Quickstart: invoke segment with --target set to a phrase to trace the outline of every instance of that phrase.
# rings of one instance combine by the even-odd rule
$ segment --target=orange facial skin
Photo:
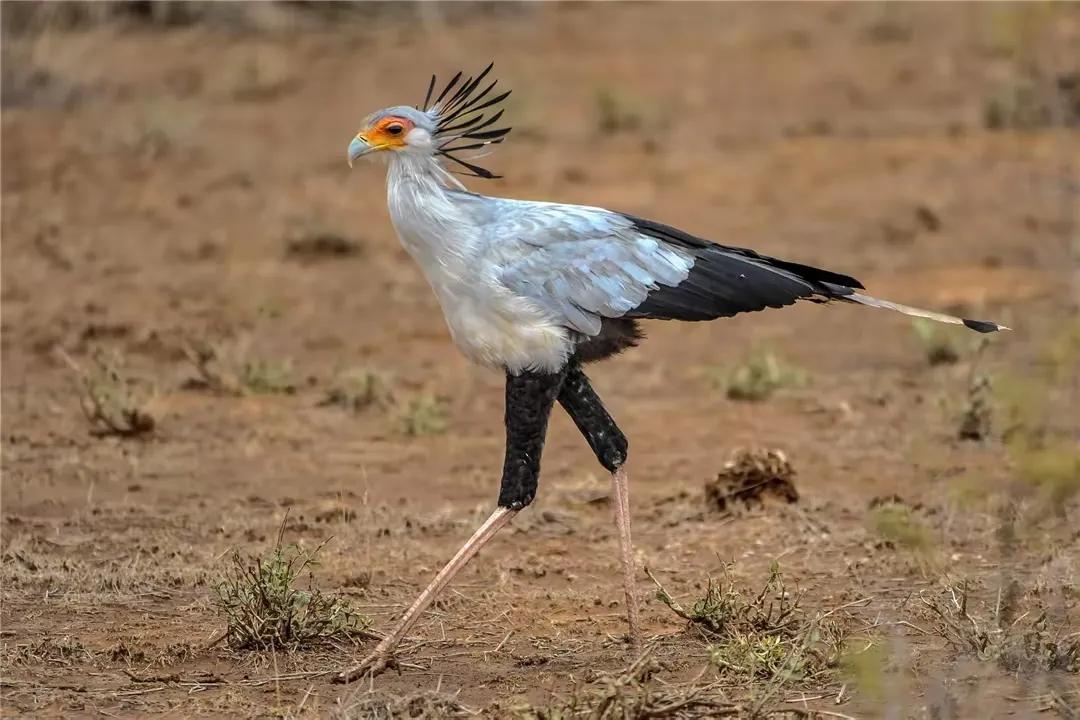
[[[382,118],[375,124],[357,135],[374,148],[382,150],[392,150],[401,148],[405,146],[405,136],[414,128],[414,123],[404,118],[393,116]]]

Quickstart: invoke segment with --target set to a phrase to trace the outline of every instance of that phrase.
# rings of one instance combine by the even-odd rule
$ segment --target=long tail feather
[[[939,322],[962,325],[981,333],[987,333],[1011,329],[993,322],[967,319],[936,312],[913,307],[853,292],[839,297],[838,299],[872,307],[893,310],[907,315],[925,318]]]

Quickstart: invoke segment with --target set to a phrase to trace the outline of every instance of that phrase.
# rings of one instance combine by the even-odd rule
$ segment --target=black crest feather
[[[421,110],[435,113],[437,117],[436,137],[441,141],[436,152],[465,170],[462,174],[488,179],[501,177],[482,167],[455,156],[455,153],[480,149],[503,142],[511,127],[488,129],[502,118],[503,110],[499,109],[489,115],[483,111],[492,110],[510,95],[511,91],[491,94],[499,81],[493,80],[479,91],[482,84],[493,68],[493,62],[475,77],[468,77],[462,82],[463,72],[456,73],[432,103],[431,99],[437,84],[436,75],[432,76]]]

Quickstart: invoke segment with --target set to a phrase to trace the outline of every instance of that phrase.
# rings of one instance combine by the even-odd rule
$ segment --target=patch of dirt
[[[802,6],[614,4],[362,5],[311,11],[258,3],[196,12],[61,13],[41,27],[3,3],[2,231],[2,515],[0,529],[0,699],[5,713],[47,717],[178,715],[317,717],[375,707],[481,711],[490,716],[612,696],[617,685],[650,708],[680,687],[773,712],[952,717],[1057,711],[1076,705],[1075,674],[1040,663],[993,663],[929,623],[915,596],[935,597],[961,580],[987,638],[1008,628],[993,610],[1005,595],[1043,649],[1077,631],[1077,496],[1068,461],[1080,431],[1080,393],[1069,331],[1077,326],[1076,194],[1080,136],[1058,122],[1025,129],[984,127],[985,104],[1074,72],[1080,21],[1076,5],[807,4]],[[804,305],[702,324],[649,323],[643,346],[590,372],[628,438],[636,552],[688,608],[731,561],[734,587],[750,589],[778,559],[808,614],[842,610],[861,641],[821,676],[732,683],[710,663],[710,644],[639,586],[651,656],[649,684],[632,672],[607,478],[564,413],[553,416],[538,499],[464,571],[401,649],[401,671],[345,688],[328,679],[372,647],[367,636],[339,637],[311,648],[235,651],[220,640],[226,624],[213,595],[232,554],[264,556],[288,512],[283,542],[309,552],[325,540],[312,581],[386,630],[492,508],[502,461],[503,377],[471,366],[454,349],[431,291],[387,221],[384,168],[372,163],[348,170],[344,150],[365,114],[384,106],[420,101],[430,73],[475,69],[493,58],[511,97],[512,134],[486,162],[505,179],[467,184],[482,193],[604,206],[659,220],[724,243],[857,276],[874,295],[999,321],[1011,327],[979,354],[979,371],[993,377],[994,435],[978,443],[958,440],[975,351],[959,328],[957,363],[930,367],[907,318],[861,307]],[[798,472],[799,502],[765,513],[706,513],[698,490],[738,447],[780,447]],[[98,352],[117,358],[132,389],[121,408],[149,407],[153,432],[95,434],[60,350],[86,371]],[[807,381],[755,403],[733,403],[708,378],[761,347],[805,370]],[[191,386],[190,348],[217,347],[226,377],[217,393]],[[358,380],[341,402],[324,402],[345,377]],[[896,494],[906,503],[868,510],[869,499]],[[422,408],[437,409],[436,424],[415,422]]]

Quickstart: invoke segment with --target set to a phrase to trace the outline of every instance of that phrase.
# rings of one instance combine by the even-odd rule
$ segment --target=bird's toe
[[[388,668],[398,666],[393,654],[378,652],[368,656],[356,665],[337,674],[334,678],[334,682],[341,683],[349,683],[364,677],[373,677],[379,675]]]

